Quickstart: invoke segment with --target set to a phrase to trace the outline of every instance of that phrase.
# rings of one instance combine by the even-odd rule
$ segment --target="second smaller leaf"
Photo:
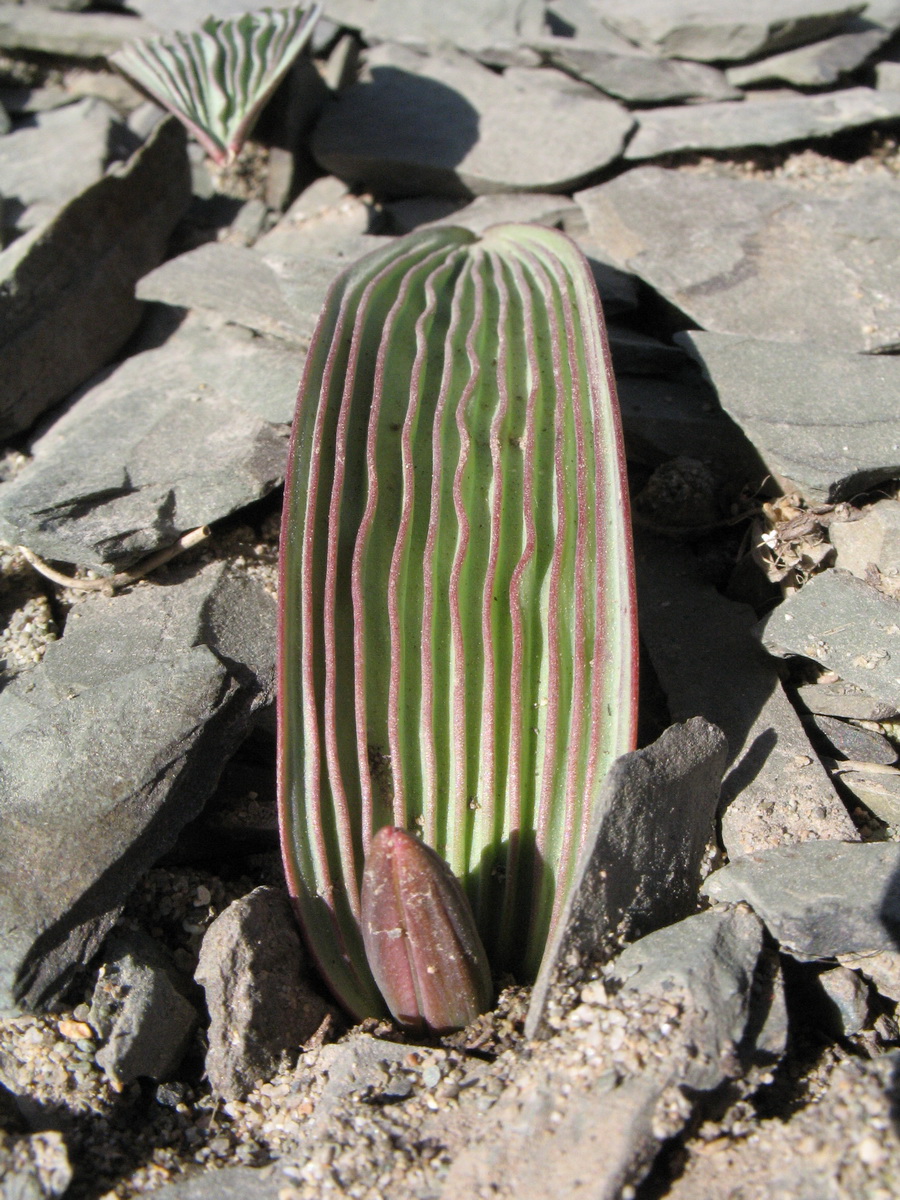
[[[198,29],[134,42],[111,56],[110,62],[182,121],[215,162],[224,165],[234,160],[263,108],[311,36],[322,9],[319,3],[308,8],[296,7],[281,10],[265,8],[228,19],[208,17]]]

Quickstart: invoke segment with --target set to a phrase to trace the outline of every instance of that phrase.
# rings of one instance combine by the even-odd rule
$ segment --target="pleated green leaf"
[[[110,62],[179,118],[214,160],[221,164],[234,160],[263,107],[309,39],[322,9],[318,3],[308,8],[296,7],[281,10],[265,8],[228,19],[207,18],[197,30],[136,41],[111,56]]]
[[[480,236],[452,227],[415,233],[369,255],[340,276],[329,293],[306,363],[295,420],[283,519],[280,598],[279,779],[283,850],[288,880],[308,943],[335,993],[357,1017],[384,1011],[365,958],[360,929],[360,882],[375,831],[389,825],[415,833],[446,861],[466,891],[493,968],[533,978],[570,882],[598,788],[612,760],[634,747],[636,719],[636,647],[633,569],[620,422],[599,301],[587,262],[563,233],[534,226],[504,224]]]

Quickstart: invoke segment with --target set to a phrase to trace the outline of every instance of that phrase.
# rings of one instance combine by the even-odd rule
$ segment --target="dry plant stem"
[[[34,569],[52,582],[71,589],[85,591],[104,591],[108,593],[136,582],[184,551],[202,543],[210,537],[212,531],[207,525],[185,533],[170,546],[150,556],[134,568],[110,576],[91,579],[81,579],[58,572],[25,546],[17,546],[18,550]]]

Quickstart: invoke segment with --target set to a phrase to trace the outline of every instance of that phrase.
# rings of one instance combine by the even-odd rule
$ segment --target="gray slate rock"
[[[825,996],[835,1035],[843,1037],[852,1036],[861,1032],[866,1027],[869,1017],[869,989],[858,973],[843,966],[835,966],[818,973],[817,981]]]
[[[856,87],[814,96],[776,96],[718,103],[652,109],[638,114],[638,126],[624,153],[627,160],[636,161],[674,153],[726,150],[760,146],[771,147],[813,138],[824,138],[845,131],[897,119],[900,115],[900,94],[863,87]]]
[[[193,310],[293,345],[308,346],[327,293],[338,274],[359,257],[383,244],[386,239],[361,234],[341,243],[340,252],[321,256],[308,252],[307,246],[316,239],[298,231],[275,229],[251,248],[210,242],[164,263],[141,280],[135,292],[140,299]],[[297,360],[298,379],[302,360]]]
[[[754,909],[783,950],[802,960],[896,950],[900,944],[900,846],[893,843],[848,843],[812,840],[802,845],[776,847],[737,859],[708,876],[701,890],[712,899],[732,903],[743,901]]]
[[[71,1182],[73,1173],[62,1134],[56,1131],[45,1131],[22,1137],[14,1137],[0,1130],[0,1197],[4,1200],[55,1200],[63,1195]]]
[[[876,721],[891,720],[900,716],[897,707],[874,699],[852,685],[840,681],[829,683],[820,683],[802,686],[796,691],[801,702],[810,712],[846,719]]]
[[[302,354],[237,328],[210,329],[198,319],[188,318],[163,345],[132,356],[85,390],[56,423],[32,445],[33,458],[26,469],[0,491],[0,535],[13,544],[25,544],[46,558],[82,564],[108,574],[174,541],[182,532],[214,521],[267,494],[282,481]]]
[[[397,42],[422,47],[449,43],[462,49],[477,52],[493,46],[516,47],[522,40],[536,36],[541,31],[544,5],[540,0],[456,0],[451,4],[436,4],[429,0],[375,0],[369,6],[372,14],[365,19],[362,32],[368,42]]]
[[[152,36],[155,31],[150,25],[129,16],[101,12],[83,13],[59,12],[42,6],[4,3],[0,5],[0,48],[9,51],[24,51],[75,58],[94,59],[107,58],[129,40]]]
[[[731,85],[722,71],[703,64],[636,53],[618,54],[576,39],[558,38],[551,43],[541,44],[541,50],[551,64],[627,104],[671,104],[691,100],[721,101],[740,98],[741,92]]]
[[[129,0],[128,8],[156,31],[187,30],[199,25],[210,15],[223,19],[239,15],[248,11],[247,0]]]
[[[900,501],[886,498],[877,501],[866,510],[860,519],[849,521],[835,521],[829,527],[829,539],[836,550],[836,565],[864,579],[870,565],[874,565],[881,573],[895,576],[900,574]]]
[[[243,1098],[258,1080],[267,1079],[276,1071],[282,1054],[296,1051],[316,1031],[329,1010],[325,1002],[309,985],[300,933],[287,893],[272,887],[260,887],[228,906],[212,923],[203,938],[195,977],[205,990],[210,1022],[206,1072],[215,1093],[226,1098]]]
[[[626,55],[640,53],[632,41],[615,32],[605,20],[605,7],[594,0],[549,0],[546,9],[546,25],[552,36],[553,43],[578,39],[608,52]]]
[[[728,749],[723,733],[700,717],[670,728],[653,745],[617,759],[604,779],[572,885],[534,987],[525,1027],[528,1038],[541,1032],[550,991],[572,976],[584,978],[587,968],[608,958],[622,941],[631,940],[689,915],[695,907],[703,855],[715,835],[715,814]]]
[[[761,652],[752,631],[757,616],[748,606],[730,601],[698,577],[694,558],[686,549],[639,535],[636,558],[642,637],[666,696],[672,719],[683,720],[699,714],[719,727],[729,741],[729,762],[720,803],[722,840],[729,855],[735,856],[773,845],[823,838],[856,841],[858,834],[810,744],[794,708],[784,692],[773,664]]]
[[[423,57],[385,46],[369,55],[371,79],[352,85],[325,111],[312,136],[312,150],[318,162],[334,175],[388,196],[427,194],[463,196],[502,191],[567,191],[618,157],[633,121],[624,108],[555,71],[516,71],[500,76],[473,61],[447,55]]]
[[[740,61],[817,40],[839,29],[849,16],[859,12],[865,5],[818,2],[814,0],[759,0],[749,9],[736,5],[723,5],[711,0],[633,0],[625,7],[616,0],[605,0],[600,6],[605,21],[614,30],[647,50],[666,56],[703,61]]]
[[[262,253],[292,254],[322,257],[345,257],[352,254],[378,218],[371,205],[350,192],[342,181],[333,176],[325,176],[317,179],[298,196],[276,224],[257,241],[256,248]]]
[[[676,340],[697,359],[715,389],[721,405],[757,449],[765,469],[785,492],[798,491],[810,501],[837,503],[900,474],[900,412],[896,400],[900,385],[900,359],[883,355],[862,356],[814,345],[780,345],[752,338],[691,331],[676,335]]]
[[[256,709],[271,701],[274,689],[274,602],[259,583],[214,564],[170,573],[166,585],[145,584],[110,598],[92,593],[70,612],[63,637],[49,647],[41,665],[14,678],[0,694],[0,986],[0,1011],[37,1006],[53,999],[97,950],[140,874],[173,845],[181,828],[195,816],[214,789],[223,766],[247,732]]]
[[[287,302],[276,274],[260,255],[248,248],[209,241],[184,254],[170,259],[141,279],[136,291],[138,299],[159,302],[177,307],[219,314],[230,322],[266,335],[293,342],[300,340],[301,325],[297,314]],[[311,333],[308,318],[305,333]]]
[[[198,1019],[197,1010],[184,993],[185,989],[172,965],[167,962],[165,952],[148,937],[127,931],[110,938],[104,958],[103,969],[92,999],[91,1023],[102,1027],[103,1044],[97,1052],[96,1061],[113,1084],[120,1088],[143,1076],[159,1081],[170,1078],[182,1061]]]
[[[134,297],[135,281],[162,259],[171,233],[191,199],[184,128],[172,118],[159,125],[147,143],[126,164],[115,168],[68,203],[54,220],[18,240],[0,255],[0,372],[5,380],[0,407],[0,439],[27,429],[42,412],[65,397],[108,362],[136,329],[143,308]],[[53,158],[68,158],[56,151]]]
[[[793,87],[804,88],[827,87],[837,83],[846,75],[856,70],[890,38],[893,30],[876,24],[866,15],[850,19],[843,31],[831,37],[748,64],[730,68],[727,72],[728,82],[738,87],[787,83]]]
[[[113,107],[101,99],[88,97],[74,103],[35,114],[32,123],[0,138],[0,192],[4,197],[16,199],[26,209],[37,205],[36,216],[20,215],[17,219],[18,229],[29,228],[100,179],[113,156],[114,137],[121,134],[122,122]],[[66,153],[60,153],[60,145],[66,146]]]
[[[900,703],[900,602],[844,571],[828,570],[815,576],[760,623],[756,631],[768,649],[777,654],[798,654],[813,659],[884,704],[896,708]]]
[[[591,235],[616,265],[637,274],[701,327],[712,331],[789,342],[816,342],[835,351],[871,349],[900,344],[900,196],[892,183],[865,178],[815,191],[769,180],[732,178],[641,166],[576,196],[588,219]]]
[[[690,997],[692,1010],[678,1034],[696,1043],[697,1052],[680,1081],[685,1087],[711,1091],[730,1075],[740,1074],[728,1062],[735,1056],[746,1031],[751,1005],[753,977],[763,948],[763,929],[759,918],[744,907],[699,913],[651,934],[625,949],[614,962],[611,973],[630,991],[665,996],[676,990]]]
[[[808,719],[812,724],[828,741],[837,753],[844,758],[862,762],[889,765],[897,762],[897,751],[884,736],[873,731],[864,729],[836,718],[828,716],[815,715]]]
[[[397,233],[406,233],[423,226],[460,226],[480,235],[492,225],[513,222],[532,223],[557,228],[567,219],[577,218],[580,214],[578,206],[566,196],[536,193],[496,193],[477,197],[468,204],[454,204],[451,210],[434,215],[435,204],[451,204],[451,201],[438,201],[424,198],[396,201],[385,205]]]
[[[838,763],[833,773],[861,804],[894,831],[900,828],[900,771],[892,769],[878,771],[871,769],[866,762],[854,762],[846,764]]]

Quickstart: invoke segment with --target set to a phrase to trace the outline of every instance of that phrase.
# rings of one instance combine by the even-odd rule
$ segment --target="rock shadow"
[[[372,68],[371,79],[354,84],[325,110],[312,138],[312,151],[321,165],[354,186],[363,186],[385,196],[446,195],[467,198],[473,194],[455,170],[480,138],[480,118],[474,106],[455,89],[436,80],[392,66]]]

